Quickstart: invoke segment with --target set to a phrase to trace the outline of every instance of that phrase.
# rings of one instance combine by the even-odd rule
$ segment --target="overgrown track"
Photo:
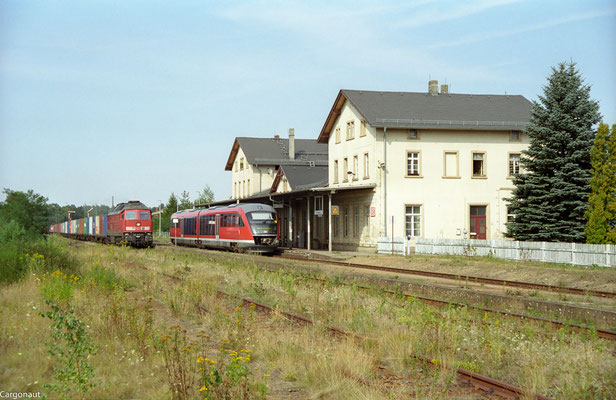
[[[312,259],[283,254],[276,257],[300,261],[315,262],[336,265],[361,269],[373,270],[401,274],[423,276],[475,283],[480,283],[502,287],[513,287],[553,292],[581,295],[587,295],[606,298],[616,298],[616,293],[586,289],[564,287],[535,283],[495,279],[445,273],[421,270],[407,269],[392,267],[375,266],[364,264],[351,263],[343,261]]]
[[[492,378],[460,368],[455,369],[458,378],[462,381],[470,384],[481,392],[471,393],[465,392],[463,398],[472,398],[478,395],[483,398],[492,398],[492,394],[509,399],[519,399],[520,397],[533,398],[540,400],[550,400],[550,398],[542,395],[530,393],[520,388]],[[292,320],[301,324],[312,325],[316,324],[313,320],[305,316],[281,310],[243,297],[232,295],[221,290],[216,290],[219,295],[240,300],[245,305],[254,306],[256,310],[267,313],[278,313]],[[331,325],[328,325],[326,329],[336,336],[347,337],[359,341],[363,341],[370,340],[370,338],[353,333]],[[344,371],[344,374],[366,385],[377,386],[383,387],[382,382],[374,381],[370,381],[354,375],[348,371]],[[419,355],[412,355],[416,360],[427,366],[437,367],[429,358]],[[185,281],[185,278],[180,277],[162,272],[158,272],[162,275],[172,280],[179,282]],[[209,312],[207,308],[200,304],[195,306],[202,311]],[[451,370],[452,368],[442,363],[439,363],[440,367]],[[156,272],[149,268],[143,266],[138,266],[147,271]],[[387,374],[390,378],[396,374]],[[463,390],[465,387],[460,387],[456,390]]]
[[[470,309],[493,314],[498,314],[514,318],[540,322],[550,324],[557,328],[567,328],[579,331],[589,330],[596,331],[598,337],[609,340],[616,340],[616,331],[600,328],[596,328],[580,324],[539,317],[526,314],[517,313],[477,306],[470,305],[463,303],[446,300],[432,298],[413,294],[399,293],[385,289],[377,289],[386,293],[400,295],[406,298],[416,299],[425,303],[440,306],[446,306],[450,305],[460,307],[466,307]],[[347,285],[354,285],[360,289],[365,290],[375,290],[375,288],[359,285],[355,283],[350,283],[340,282],[340,284]],[[329,261],[325,261],[309,259],[284,257],[282,258],[292,259],[296,261],[312,261],[320,263],[329,263]],[[182,247],[178,250],[189,252],[203,252],[199,249],[193,248]],[[306,277],[311,280],[325,282],[325,280],[313,277]],[[224,256],[226,252],[217,252],[220,256]],[[260,267],[270,271],[275,272],[262,265]],[[267,265],[267,260],[262,263]],[[346,265],[342,263],[339,265]]]

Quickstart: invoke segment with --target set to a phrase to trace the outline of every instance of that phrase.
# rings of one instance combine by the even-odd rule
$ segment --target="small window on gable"
[[[360,129],[360,137],[366,136],[366,123],[363,119],[361,122]]]
[[[418,139],[418,131],[415,129],[410,129],[408,138],[412,140],[417,139]]]
[[[241,157],[239,166],[240,170],[243,170],[244,168],[244,158],[242,158]]]
[[[511,131],[510,136],[510,141],[520,141],[520,133],[522,133],[518,130],[513,130],[515,131]]]
[[[346,140],[349,140],[354,139],[354,121],[348,121],[347,123]]]
[[[341,141],[340,127],[337,127],[335,130],[335,143],[340,143]]]

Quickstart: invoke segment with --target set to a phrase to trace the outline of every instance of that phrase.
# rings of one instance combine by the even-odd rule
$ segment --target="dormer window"
[[[410,129],[408,138],[412,140],[417,139],[418,139],[418,133],[416,129]]]
[[[515,131],[511,131],[510,136],[510,141],[520,141],[520,133],[522,133],[518,130],[513,130]]]

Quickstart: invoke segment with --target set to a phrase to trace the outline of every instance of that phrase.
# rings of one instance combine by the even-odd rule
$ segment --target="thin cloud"
[[[423,12],[419,12],[411,17],[395,23],[393,27],[400,28],[414,28],[463,18],[486,11],[490,9],[520,2],[522,0],[486,0],[484,1],[479,1],[462,4],[455,3],[446,5],[438,8],[431,7]]]
[[[616,8],[612,8],[605,10],[599,10],[586,13],[567,16],[545,22],[509,30],[483,33],[471,35],[461,39],[448,42],[443,42],[428,46],[425,48],[433,49],[437,48],[450,47],[469,44],[497,38],[509,36],[545,29],[564,24],[609,16],[616,14]]]

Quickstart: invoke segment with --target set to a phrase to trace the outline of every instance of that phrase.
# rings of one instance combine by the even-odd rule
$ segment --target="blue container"
[[[107,215],[103,214],[105,215],[102,215],[102,234],[105,238],[107,235]]]

